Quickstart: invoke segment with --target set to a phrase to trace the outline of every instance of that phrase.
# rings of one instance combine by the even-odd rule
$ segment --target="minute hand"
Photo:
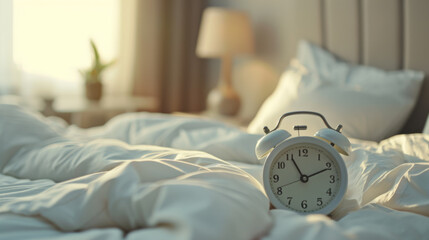
[[[291,159],[293,163],[298,171],[301,177],[303,176],[303,175],[295,161],[293,157],[293,153],[291,156]]]
[[[331,170],[331,168],[326,168],[324,169],[314,173],[307,176],[309,178],[316,175],[328,170]]]

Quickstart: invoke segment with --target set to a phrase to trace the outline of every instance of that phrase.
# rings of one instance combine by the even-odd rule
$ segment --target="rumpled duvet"
[[[56,119],[47,118],[13,105],[0,104],[0,239],[268,239],[429,239],[429,135],[421,134],[398,135],[378,143],[352,139],[352,154],[344,159],[349,173],[349,186],[344,200],[331,216],[315,215],[303,216],[290,211],[272,209],[261,185],[262,163],[255,158],[254,149],[256,142],[261,136],[249,134],[237,128],[213,121],[151,113],[131,113],[120,115],[101,127],[86,129],[68,126]]]

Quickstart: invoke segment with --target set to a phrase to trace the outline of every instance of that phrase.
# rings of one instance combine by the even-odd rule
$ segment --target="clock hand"
[[[293,157],[293,154],[291,154],[291,159],[293,163],[298,171],[301,177],[303,176],[303,175],[295,161]]]
[[[280,187],[282,188],[297,182],[301,181],[301,179],[299,179],[288,183],[281,186]]]
[[[308,182],[308,176],[303,174],[302,173],[300,170],[293,157],[293,154],[291,154],[291,159],[293,163],[298,171],[300,175],[300,181],[304,183]]]
[[[331,170],[331,168],[327,168],[323,169],[319,171],[314,173],[307,176],[309,178],[316,175],[328,170]]]

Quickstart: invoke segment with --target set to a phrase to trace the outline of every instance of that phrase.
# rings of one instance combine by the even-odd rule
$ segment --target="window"
[[[119,42],[119,0],[13,0],[13,59],[18,71],[18,77],[14,80],[22,95],[47,95],[82,94],[84,81],[78,71],[91,65],[92,57],[89,40],[93,39],[97,45],[103,60],[108,61],[117,57]],[[112,79],[115,72],[113,68],[105,72],[105,81]]]

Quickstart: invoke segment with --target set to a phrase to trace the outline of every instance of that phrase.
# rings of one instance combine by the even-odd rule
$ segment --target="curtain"
[[[203,68],[202,60],[196,56],[195,51],[203,5],[203,0],[144,0],[140,1],[128,0],[122,2],[121,63],[121,78],[130,79],[128,86],[134,95],[150,96],[156,98],[160,112],[170,112],[179,111],[192,112],[204,110],[206,93],[204,79],[202,78]]]

